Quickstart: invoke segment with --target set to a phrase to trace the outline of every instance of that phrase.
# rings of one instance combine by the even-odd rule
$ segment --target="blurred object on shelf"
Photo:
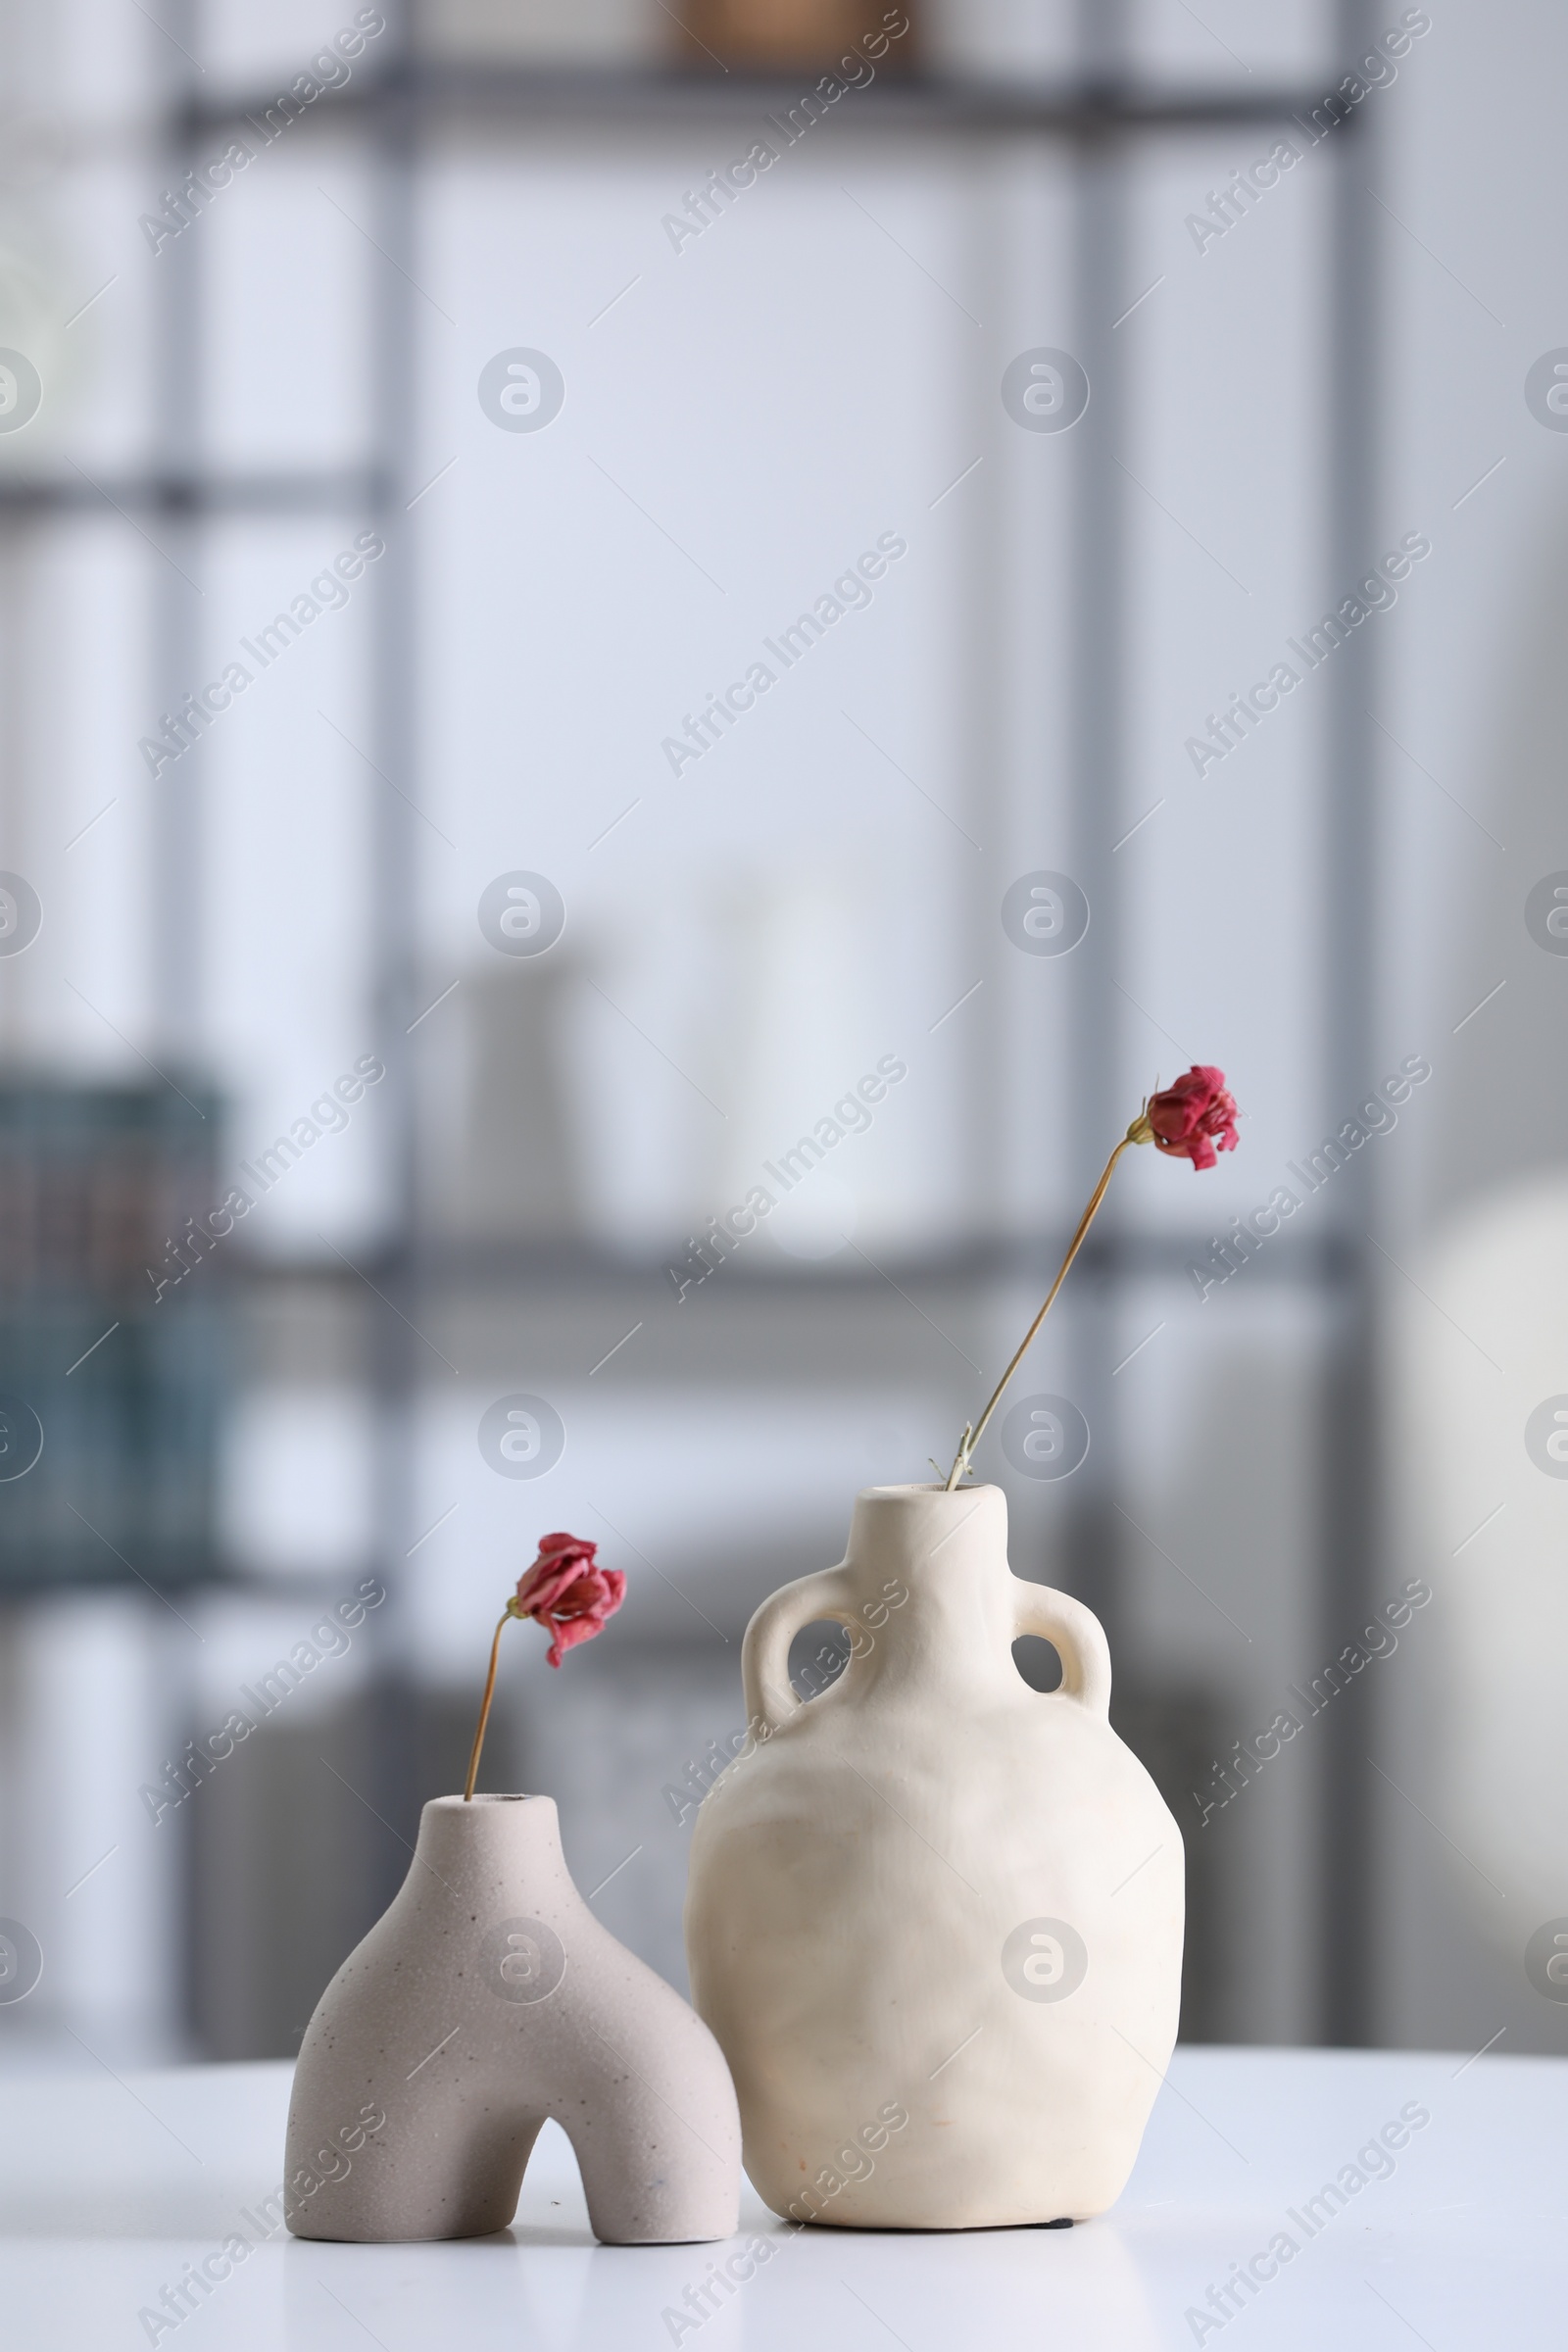
[[[64,1582],[185,1582],[214,1573],[213,1513],[220,1316],[213,1236],[196,1244],[222,1196],[215,1171],[217,1099],[190,1100],[170,1088],[68,1087],[15,1074],[0,1081],[0,1589],[34,1589]]]
[[[665,45],[671,26],[658,0],[414,0],[408,19],[411,40],[417,52],[447,60],[525,63],[531,66],[609,69],[644,66]]]
[[[868,62],[866,73],[908,69],[917,62],[917,21],[906,7],[877,8],[872,0],[686,0],[680,12],[683,55],[691,62],[765,71],[792,68],[826,74],[858,55]]]
[[[569,1012],[581,980],[564,951],[559,951],[545,964],[470,973],[456,1007],[460,1031],[456,1049],[430,1047],[429,1080],[438,1108],[421,1140],[433,1221],[464,1240],[558,1242],[585,1231],[586,1170],[570,1082]]]

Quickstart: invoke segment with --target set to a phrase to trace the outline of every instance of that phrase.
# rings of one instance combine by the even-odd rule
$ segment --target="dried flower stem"
[[[470,1751],[464,1796],[466,1802],[472,1799],[497,1676],[500,1639],[506,1625],[515,1612],[510,1604],[497,1624],[490,1654],[489,1667],[475,1732]]]
[[[1040,1329],[1103,1200],[1119,1157],[1130,1146],[1153,1140],[1146,1105],[1111,1153],[1073,1237],[1048,1296],[988,1402],[976,1426],[966,1425],[956,1459],[947,1479],[945,1491],[952,1493],[969,1469],[972,1454],[999,1401]]]

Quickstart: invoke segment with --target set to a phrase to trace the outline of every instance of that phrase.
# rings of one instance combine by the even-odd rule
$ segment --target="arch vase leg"
[[[414,1861],[394,1903],[333,1978],[311,2020],[297,2063],[287,2132],[285,2204],[288,2229],[303,2237],[380,2242],[465,2237],[504,2230],[514,2218],[526,2163],[543,2121],[553,2116],[565,2130],[578,2158],[594,2234],[614,2244],[707,2241],[731,2235],[738,2226],[739,2122],[727,2065],[710,2033],[673,1989],[616,1941],[590,1913],[565,1868],[554,1800],[540,1796],[446,1797],[424,1805]]]

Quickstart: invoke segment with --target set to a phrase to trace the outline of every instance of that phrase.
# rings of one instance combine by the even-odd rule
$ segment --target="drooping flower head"
[[[627,1581],[624,1573],[596,1566],[597,1544],[562,1531],[541,1538],[535,1561],[519,1580],[496,1627],[491,1647],[488,1672],[469,1756],[464,1801],[472,1801],[496,1684],[501,1637],[509,1620],[531,1618],[552,1635],[548,1663],[559,1669],[566,1650],[595,1637],[623,1602]]]
[[[536,1562],[523,1574],[508,1606],[510,1616],[532,1618],[552,1635],[548,1663],[559,1669],[565,1651],[597,1636],[625,1598],[625,1573],[596,1566],[597,1543],[560,1531],[540,1538]]]
[[[1214,1065],[1193,1065],[1179,1080],[1150,1098],[1143,1115],[1158,1152],[1189,1158],[1197,1172],[1216,1165],[1216,1151],[1233,1151],[1238,1143],[1236,1102],[1226,1088],[1224,1072]]]

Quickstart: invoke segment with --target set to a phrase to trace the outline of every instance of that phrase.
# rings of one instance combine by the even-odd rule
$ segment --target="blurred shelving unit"
[[[176,246],[167,256],[160,328],[162,453],[154,466],[102,485],[125,513],[174,533],[199,571],[205,530],[216,518],[322,514],[362,518],[401,554],[376,580],[372,764],[389,788],[375,797],[374,900],[388,908],[416,899],[420,664],[418,542],[411,527],[420,298],[414,284],[423,161],[430,145],[473,129],[522,149],[542,131],[593,155],[619,139],[787,108],[800,97],[800,68],[762,65],[760,36],[731,72],[696,54],[737,16],[715,4],[694,17],[685,49],[608,8],[587,12],[575,35],[594,57],[554,55],[534,19],[493,1],[398,24],[331,107],[332,137],[360,141],[379,204],[365,262],[375,335],[373,448],[369,462],[313,472],[230,472],[191,460],[203,445],[199,354],[211,326],[196,254]],[[409,1033],[442,980],[420,968],[412,923],[388,919],[372,931],[375,1005],[395,1140],[389,1237],[351,1273],[325,1255],[236,1266],[235,1322],[280,1289],[314,1293],[365,1364],[379,1425],[375,1569],[394,1590],[415,1532],[409,1431],[422,1371],[418,1332],[474,1331],[524,1302],[545,1333],[571,1323],[585,1301],[631,1320],[662,1293],[663,1273],[566,1238],[460,1243],[433,1233],[421,1190],[418,1095]],[[1157,137],[1282,123],[1319,102],[1318,85],[1142,81],[1117,61],[1114,11],[1090,12],[1070,75],[966,75],[928,61],[880,77],[824,135],[864,148],[892,138],[962,155],[1008,144],[1070,155],[1077,184],[1073,303],[1101,416],[1124,411],[1110,303],[1126,227],[1110,166]],[[762,1309],[779,1370],[808,1378],[822,1355],[871,1371],[898,1355],[888,1288],[944,1319],[1053,1266],[1065,1237],[1045,1231],[1023,1241],[866,1266],[735,1268],[660,1364],[659,1380],[732,1378]],[[1335,1329],[1325,1356],[1317,1608],[1335,1630],[1360,1606],[1370,1579],[1372,1425],[1363,1228],[1352,1172],[1318,1242],[1274,1249],[1259,1279],[1331,1298]],[[1073,524],[1075,869],[1112,936],[1121,885],[1112,842],[1124,583],[1117,550],[1125,488],[1111,438],[1084,474]],[[1364,1081],[1371,995],[1367,970],[1372,830],[1357,653],[1335,679],[1323,903],[1335,906],[1329,1091],[1337,1100]],[[1206,1232],[1147,1240],[1106,1221],[1082,1261],[1078,1381],[1097,1429],[1099,1486],[1074,1524],[1074,1585],[1116,1629],[1119,1547],[1111,1501],[1121,1451],[1109,1335],[1124,1287],[1154,1275],[1178,1280]],[[1353,568],[1369,474],[1365,360],[1372,343],[1369,241],[1351,234],[1343,199],[1336,268],[1324,294],[1322,498],[1336,572]],[[1362,2038],[1367,1995],[1356,1971],[1372,1898],[1364,1763],[1332,1726],[1320,1850],[1319,2027],[1327,2039]],[[161,783],[159,1033],[166,1053],[189,1051],[200,982],[199,771],[196,763]],[[164,142],[171,184],[276,94],[268,86],[222,93],[172,50]],[[376,1693],[358,1749],[376,1811],[407,1825],[424,1765],[409,1728],[419,1701],[408,1683]],[[1131,1691],[1124,1721],[1177,1802],[1216,1729],[1191,1694]],[[1086,994],[1074,1019],[1073,1119],[1086,1138],[1106,1132],[1115,1006]],[[179,1435],[168,1475],[193,1498],[206,1494],[214,1396],[199,1350],[181,1362],[201,1396],[153,1406]],[[100,494],[76,477],[0,482],[0,526],[93,509]],[[158,633],[159,702],[198,669],[189,601],[165,574]],[[1222,1929],[1195,1939],[1188,2030],[1219,2031]],[[98,1305],[76,1308],[46,1338],[0,1321],[0,1391],[13,1353],[68,1358]],[[217,1574],[207,1534],[147,1521],[147,1539],[172,1577]],[[824,8],[815,33],[785,25],[782,53],[830,55],[836,13]],[[1344,123],[1330,168],[1347,186],[1364,134],[1357,116]],[[189,4],[172,19],[171,40],[199,55],[199,13]],[[11,1114],[0,1098],[0,1251]],[[0,1580],[14,1556],[0,1489]],[[214,2029],[228,2049],[245,2047],[244,2021]],[[1348,41],[1360,17],[1348,7],[1338,30]],[[143,1396],[161,1396],[155,1352]]]

